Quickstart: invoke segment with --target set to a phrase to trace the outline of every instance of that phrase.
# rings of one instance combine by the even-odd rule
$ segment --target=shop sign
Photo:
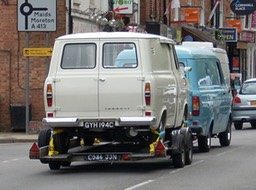
[[[237,28],[219,28],[219,29],[221,32],[225,42],[237,42]]]
[[[252,28],[256,28],[256,12],[255,10],[252,14],[252,19],[251,26]]]
[[[248,15],[252,13],[256,10],[256,2],[253,0],[233,0],[230,5],[231,10],[235,13],[241,15]]]
[[[228,27],[233,27],[237,28],[237,32],[240,33],[242,30],[242,25],[241,20],[235,19],[233,20],[228,20],[226,21],[228,25]]]
[[[185,15],[185,19],[186,23],[199,23],[199,17],[200,9],[198,8],[186,8],[184,11]]]
[[[249,42],[255,43],[253,42],[255,42],[255,32],[249,31],[242,31],[240,35],[240,41]]]

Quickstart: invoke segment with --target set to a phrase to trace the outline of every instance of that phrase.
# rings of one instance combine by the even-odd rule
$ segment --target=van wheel
[[[243,127],[243,123],[241,122],[234,122],[234,126],[236,130],[241,130]]]
[[[222,146],[229,146],[231,141],[231,124],[230,119],[228,122],[226,131],[223,132],[218,135],[220,144]]]
[[[198,147],[200,152],[209,152],[211,148],[211,133],[210,130],[207,136],[198,136]]]
[[[55,134],[54,137],[53,141],[54,143],[54,150],[55,150],[59,152],[59,154],[63,154],[67,153],[67,152],[69,148],[69,139],[66,133],[58,133],[60,134]]]
[[[256,121],[254,120],[250,122],[252,128],[256,128]]]

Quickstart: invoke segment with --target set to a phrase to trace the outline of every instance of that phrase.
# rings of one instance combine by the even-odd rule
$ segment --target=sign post
[[[23,51],[29,54],[23,54],[24,56],[26,55],[26,64],[25,68],[26,72],[25,81],[26,85],[26,93],[25,97],[26,101],[26,133],[29,133],[29,116],[30,110],[29,106],[30,104],[29,97],[30,91],[29,86],[29,72],[30,68],[29,57],[37,55],[38,56],[51,56],[49,55],[41,55],[47,52],[44,50],[35,50],[33,48],[29,48],[29,31],[39,32],[43,32],[56,31],[57,19],[56,15],[57,11],[56,0],[18,0],[17,13],[18,11],[18,31],[26,32],[26,45],[27,49]],[[50,49],[46,51],[51,51]]]

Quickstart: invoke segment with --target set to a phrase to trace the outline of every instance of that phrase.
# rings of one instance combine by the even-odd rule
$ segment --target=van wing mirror
[[[192,67],[184,67],[184,71],[187,72],[188,72],[192,71]]]

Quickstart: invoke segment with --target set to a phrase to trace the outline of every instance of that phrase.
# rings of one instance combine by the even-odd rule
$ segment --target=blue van
[[[232,98],[227,87],[219,59],[216,56],[210,49],[205,48],[176,45],[175,49],[176,49],[178,60],[180,64],[186,67],[189,72],[185,72],[185,76],[190,84],[190,93],[188,103],[189,117],[187,121],[198,140],[198,147],[200,152],[209,152],[211,147],[211,137],[218,137],[221,146],[229,146],[231,141],[231,106]]]

